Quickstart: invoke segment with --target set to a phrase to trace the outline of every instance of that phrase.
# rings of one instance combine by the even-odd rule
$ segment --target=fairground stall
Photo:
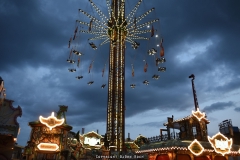
[[[234,144],[233,140],[226,137],[222,134],[220,132],[211,137],[207,135],[204,129],[208,129],[206,123],[209,123],[205,117],[203,118],[196,117],[195,111],[193,114],[182,119],[176,120],[171,119],[173,118],[168,118],[169,121],[166,123],[167,129],[160,129],[160,134],[161,135],[149,138],[148,137],[149,143],[144,145],[140,147],[140,151],[135,152],[140,155],[143,154],[148,154],[148,159],[151,160],[233,160],[237,159],[240,154],[239,150],[240,146]],[[167,132],[167,134],[162,134],[163,130]],[[200,113],[196,115],[203,114],[199,111],[196,111]]]
[[[4,82],[2,78],[0,76],[0,160],[8,160],[12,158],[12,155],[14,150],[15,142],[16,144],[18,134],[20,129],[19,124],[17,121],[17,117],[22,115],[22,110],[20,106],[19,106],[16,108],[14,108],[12,104],[15,101],[7,99],[6,100],[6,95],[4,86]]]
[[[30,140],[29,139],[28,144],[25,148],[24,155],[25,153],[26,159],[30,160],[35,159],[39,160],[42,159],[48,160],[59,159],[67,159],[67,158],[70,154],[70,148],[68,144],[68,136],[69,132],[72,128],[72,127],[66,124],[66,120],[65,111],[66,113],[68,107],[66,106],[59,106],[60,108],[55,117],[54,112],[52,112],[50,116],[46,117],[40,116],[38,121],[30,122],[29,121],[29,126],[31,126],[32,130],[31,129]]]
[[[148,154],[148,159],[151,160],[231,160],[237,160],[239,155],[240,155],[239,150],[240,146],[234,144],[234,140],[225,136],[219,132],[212,137],[208,136],[207,126],[210,122],[206,117],[205,113],[201,112],[199,108],[195,89],[194,84],[194,80],[195,76],[193,74],[188,77],[192,79],[192,85],[195,108],[195,111],[192,111],[192,114],[188,116],[174,121],[173,117],[168,117],[168,122],[163,124],[166,126],[166,129],[160,129],[160,135],[158,136],[149,138],[149,144],[143,145],[140,150],[135,153],[139,154]],[[164,131],[167,134],[163,134]]]

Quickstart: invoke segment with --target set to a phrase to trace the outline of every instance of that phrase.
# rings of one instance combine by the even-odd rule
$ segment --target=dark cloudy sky
[[[167,72],[158,74],[162,77],[158,80],[150,79],[156,68],[149,58],[145,57],[147,49],[152,43],[145,41],[140,41],[140,49],[134,50],[128,45],[126,53],[126,133],[131,132],[131,138],[136,138],[139,133],[148,137],[159,135],[159,130],[168,117],[174,115],[175,119],[190,115],[194,108],[191,81],[188,76],[193,73],[196,77],[195,82],[200,110],[206,111],[210,123],[208,128],[210,136],[218,132],[218,124],[225,119],[232,119],[234,125],[239,125],[240,99],[240,76],[239,72],[240,48],[240,1],[236,0],[226,1],[222,0],[214,1],[203,0],[199,1],[184,0],[180,1],[168,0],[150,0],[143,2],[137,13],[137,17],[154,6],[156,10],[148,16],[146,20],[159,18],[160,22],[153,25],[164,39],[164,43]],[[75,73],[68,72],[69,65],[66,61],[69,54],[68,42],[74,31],[76,18],[89,23],[89,19],[77,12],[80,8],[93,15],[98,16],[87,0],[71,0],[67,1],[61,0],[37,0],[33,1],[25,0],[0,0],[0,75],[4,80],[8,99],[14,100],[14,107],[21,106],[23,111],[22,117],[18,119],[21,129],[18,139],[18,144],[25,145],[29,138],[30,130],[28,122],[38,120],[39,115],[49,116],[52,111],[58,111],[58,105],[68,105],[67,120],[68,124],[73,126],[73,131],[77,131],[84,127],[86,132],[99,129],[100,134],[105,134],[106,126],[107,88],[101,89],[101,85],[107,82],[107,75],[101,78],[101,71],[107,59],[109,47],[108,43],[95,51],[90,48],[87,40],[89,36],[83,33],[78,36],[79,49],[84,52],[79,72]],[[93,0],[105,14],[107,8],[104,0]],[[133,0],[126,0],[126,10],[130,11],[137,1]],[[143,59],[149,59],[149,65],[148,72],[143,72]],[[134,63],[135,77],[131,78],[131,63]],[[94,58],[94,64],[90,74],[88,74],[88,67]],[[85,77],[80,80],[76,80],[75,76],[80,72]],[[150,81],[149,87],[141,83],[146,78]],[[94,79],[94,84],[90,86],[86,83]],[[130,88],[131,83],[137,84],[135,89]],[[94,42],[99,46],[99,41]]]

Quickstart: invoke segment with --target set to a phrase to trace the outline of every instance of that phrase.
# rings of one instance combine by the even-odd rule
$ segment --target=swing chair
[[[140,45],[140,43],[139,43],[135,41],[133,41],[135,42],[131,44],[133,45],[131,45],[133,49],[137,49]]]
[[[154,74],[152,77],[153,79],[157,80],[161,77],[158,75]]]
[[[83,78],[83,76],[77,76],[76,78],[79,80]]]
[[[143,84],[148,85],[149,85],[149,81],[147,80],[145,80],[144,79]]]
[[[135,89],[136,85],[135,84],[131,84],[130,87],[133,89]]]
[[[68,69],[70,73],[71,72],[76,72],[76,69],[72,68],[73,69]]]
[[[97,46],[92,42],[90,42],[89,44],[95,51],[97,48]]]
[[[84,55],[80,52],[75,50],[73,50],[73,53],[78,56]]]

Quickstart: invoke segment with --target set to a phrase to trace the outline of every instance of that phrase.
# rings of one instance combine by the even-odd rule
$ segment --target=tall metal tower
[[[95,35],[97,36],[95,37],[87,39],[90,41],[95,40],[102,39],[104,40],[100,45],[100,46],[109,42],[110,43],[109,54],[109,64],[108,87],[107,117],[107,125],[106,132],[107,138],[110,142],[110,146],[113,150],[118,151],[124,151],[125,131],[125,54],[126,42],[130,42],[134,49],[137,49],[139,45],[135,40],[149,40],[149,38],[139,35],[151,32],[151,36],[153,36],[154,29],[148,27],[153,23],[158,21],[160,19],[155,19],[139,24],[146,16],[152,12],[155,8],[150,9],[141,15],[137,17],[135,15],[140,5],[143,0],[139,0],[130,13],[126,17],[125,12],[125,0],[106,0],[108,11],[108,16],[104,15],[104,13],[96,6],[92,0],[88,0],[93,7],[100,18],[97,18],[94,16],[81,9],[78,10],[89,18],[90,23],[79,20],[76,21],[82,25],[87,26],[87,30],[84,30],[82,26],[80,32]],[[84,55],[79,51],[75,51],[72,52],[78,56]],[[74,63],[75,61],[71,59],[71,52],[68,60],[66,60],[70,63]],[[90,43],[90,45],[95,51],[97,48],[93,42]],[[74,68],[69,70],[70,72],[74,72],[77,70]],[[166,62],[163,56],[161,63]],[[75,78],[81,79],[84,76],[79,76]],[[70,49],[71,38],[68,45]],[[142,30],[146,27],[149,29]],[[76,35],[77,29],[76,27],[75,33]],[[155,51],[151,56],[156,53]],[[157,62],[159,63],[159,58]]]
[[[108,95],[107,118],[107,136],[110,141],[110,145],[116,146],[116,151],[122,151],[124,146],[125,134],[125,76],[125,45],[126,33],[125,8],[125,2],[121,0],[112,0],[112,8],[111,17],[108,23],[109,32],[108,32],[110,40],[109,64],[109,72],[108,91]]]

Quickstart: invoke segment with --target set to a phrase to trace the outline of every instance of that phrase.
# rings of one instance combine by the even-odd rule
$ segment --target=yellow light
[[[37,145],[38,149],[41,150],[50,151],[54,151],[58,150],[59,146],[57,144],[51,143],[39,143],[41,144]]]
[[[54,127],[59,126],[63,124],[64,122],[64,118],[60,119],[58,119],[54,116],[54,112],[52,112],[51,116],[47,117],[49,118],[45,118],[41,116],[40,115],[39,119],[41,123],[47,125],[45,126],[49,127],[50,130],[52,130],[52,128],[56,128]]]
[[[224,156],[226,154],[230,153],[231,151],[232,144],[232,140],[230,137],[230,140],[222,134],[220,132],[218,133],[211,138],[208,135],[208,139],[213,148],[214,148],[215,152],[222,154]]]
[[[192,111],[192,115],[198,119],[200,122],[201,120],[201,119],[205,117],[205,113],[199,111],[199,108],[197,108],[197,111],[193,112],[195,111]]]
[[[205,150],[204,149],[200,143],[195,139],[188,147],[188,148],[191,152],[193,154],[197,156],[199,156],[201,154],[203,154],[201,153]],[[200,148],[197,148],[198,147]]]

